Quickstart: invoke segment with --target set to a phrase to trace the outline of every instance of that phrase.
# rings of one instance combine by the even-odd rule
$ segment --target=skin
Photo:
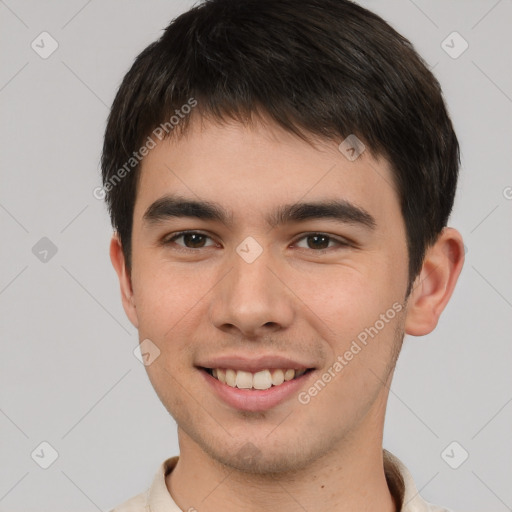
[[[405,332],[419,337],[432,331],[451,295],[463,263],[464,248],[459,232],[446,227],[428,251],[410,296],[406,298],[408,258],[405,228],[388,161],[375,158],[368,149],[354,161],[347,160],[335,142],[316,140],[311,145],[262,118],[250,125],[193,120],[184,137],[162,141],[144,158],[134,211],[131,276],[127,269],[119,240],[115,234],[111,243],[111,260],[119,277],[124,308],[142,340],[149,338],[162,352],[146,371],[161,401],[177,423],[181,457],[174,471],[165,478],[168,490],[183,511],[193,507],[200,511],[319,510],[327,511],[396,510],[384,476],[382,450],[384,416],[393,371]],[[301,390],[306,392],[363,331],[397,303],[404,307],[306,406],[295,395],[265,412],[239,411],[215,396],[195,365],[209,356],[277,354],[308,363],[317,370],[308,375]],[[373,230],[358,224],[320,218],[269,227],[264,217],[280,205],[341,198],[365,210],[376,220]],[[142,219],[149,205],[166,194],[216,202],[230,212],[230,227],[217,221],[180,217],[149,224]],[[248,235],[254,238],[264,250],[254,262],[248,264],[235,250]],[[161,241],[182,230],[197,230],[208,236],[200,247],[182,237],[164,245]],[[323,251],[307,234],[323,233],[332,237]],[[238,451],[249,442],[257,456],[244,459]]]

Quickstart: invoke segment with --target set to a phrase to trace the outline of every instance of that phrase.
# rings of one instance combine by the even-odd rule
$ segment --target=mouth
[[[253,373],[245,370],[238,370],[231,368],[209,368],[201,367],[202,370],[221,383],[230,387],[244,390],[261,391],[279,387],[287,382],[299,379],[304,375],[314,370],[313,368],[274,368],[264,369]]]
[[[292,406],[294,397],[314,379],[317,372],[318,367],[306,361],[279,354],[260,354],[249,358],[246,354],[233,354],[220,354],[210,359],[197,362],[195,366],[199,374],[203,377],[202,381],[214,398],[234,410],[249,412],[259,412],[268,411],[279,406],[284,407],[285,402]]]

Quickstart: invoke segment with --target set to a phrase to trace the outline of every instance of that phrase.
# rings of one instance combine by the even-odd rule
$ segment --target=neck
[[[282,512],[290,512],[300,510],[321,510],[327,512],[351,512],[355,510],[370,510],[378,512],[395,512],[397,508],[387,484],[384,469],[382,447],[382,427],[376,432],[375,418],[368,418],[368,426],[360,425],[357,435],[347,439],[343,446],[336,447],[301,470],[271,475],[247,474],[225,466],[210,457],[189,437],[179,429],[180,457],[174,471],[166,477],[167,488],[177,505],[183,510],[198,510],[202,512],[233,512],[241,510],[251,512],[276,509]]]

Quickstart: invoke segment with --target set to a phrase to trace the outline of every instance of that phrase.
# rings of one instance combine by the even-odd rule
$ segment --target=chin
[[[216,443],[212,442],[205,443],[204,439],[197,443],[209,457],[224,466],[240,472],[256,475],[269,476],[296,472],[307,468],[312,462],[328,452],[330,443],[319,443],[318,439],[308,436],[309,441],[314,443],[309,445],[305,443],[305,439],[295,439],[291,435],[272,440],[263,438],[257,440],[248,436],[246,440],[240,440],[231,444],[227,442]]]
[[[272,475],[288,473],[300,470],[307,466],[310,460],[302,454],[289,453],[284,446],[281,453],[266,453],[258,449],[252,443],[248,442],[241,449],[234,453],[210,453],[210,456],[215,459],[220,463],[227,467],[240,472],[256,475]]]

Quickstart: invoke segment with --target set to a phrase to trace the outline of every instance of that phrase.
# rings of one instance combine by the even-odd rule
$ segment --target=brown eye
[[[309,249],[319,251],[349,246],[350,244],[342,239],[338,239],[326,234],[322,233],[312,233],[304,236],[297,241],[296,245],[301,248],[305,249]]]
[[[325,235],[317,234],[319,235],[310,235],[307,237],[307,242],[308,248],[313,249],[324,249],[328,248],[330,240],[330,237],[329,237]]]
[[[194,233],[188,233],[183,235],[182,234],[183,241],[185,246],[189,248],[199,248],[205,246],[206,236],[200,234]]]
[[[204,234],[197,232],[181,232],[183,233],[178,233],[164,241],[165,245],[175,244],[181,247],[188,249],[197,249],[204,248],[210,246],[215,245],[212,239],[208,236]],[[181,239],[183,241],[178,241]]]

